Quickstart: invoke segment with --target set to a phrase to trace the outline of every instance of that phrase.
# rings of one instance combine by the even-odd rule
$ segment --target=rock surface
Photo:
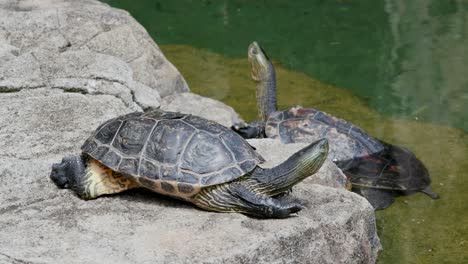
[[[340,189],[314,184],[314,176],[294,187],[293,195],[305,203],[306,208],[295,217],[281,220],[259,220],[239,214],[221,214],[202,211],[191,205],[143,190],[135,190],[90,201],[79,200],[71,191],[58,189],[49,179],[51,164],[58,161],[65,155],[79,152],[79,147],[92,130],[103,120],[130,111],[123,102],[113,96],[66,93],[59,89],[47,91],[41,88],[0,95],[0,124],[9,124],[0,128],[0,177],[2,182],[0,196],[0,260],[9,263],[55,263],[58,259],[67,263],[89,263],[98,260],[110,263],[328,263],[374,263],[380,246],[375,227],[374,211],[367,201],[356,194]],[[303,145],[290,145],[283,151],[276,151],[278,142],[253,140],[252,144],[271,162],[264,166],[272,166],[285,159]],[[323,171],[339,180],[339,175]]]
[[[327,163],[318,174],[305,180],[294,188],[293,196],[304,202],[306,208],[295,217],[279,220],[261,220],[238,214],[221,214],[202,211],[189,204],[181,202],[144,190],[135,190],[90,201],[79,200],[71,191],[58,189],[49,178],[52,164],[61,160],[63,156],[78,153],[82,143],[99,124],[108,119],[129,112],[159,105],[159,96],[188,90],[182,77],[166,60],[146,33],[126,12],[113,9],[96,1],[66,1],[60,0],[38,1],[6,1],[0,3],[0,182],[0,263],[275,263],[374,263],[380,246],[375,227],[374,211],[367,201],[359,196],[343,189],[343,176],[333,163]],[[270,140],[251,140],[261,154],[270,161],[263,166],[274,166],[304,145],[290,145],[279,148],[278,142]],[[315,183],[326,184],[337,188],[326,187]]]
[[[45,1],[36,0],[22,1],[5,0],[0,3],[0,60],[0,92],[14,92],[22,89],[47,88],[58,88],[66,91],[87,94],[109,94],[122,100],[127,107],[136,110],[159,106],[160,97],[175,93],[188,91],[189,89],[184,79],[171,63],[167,60],[143,27],[136,22],[127,12],[112,8],[98,1],[86,0],[67,0]]]
[[[161,101],[161,109],[168,111],[178,112],[200,116],[219,123],[227,127],[243,122],[239,115],[235,112],[233,108],[219,101],[192,93],[180,93],[165,97]]]

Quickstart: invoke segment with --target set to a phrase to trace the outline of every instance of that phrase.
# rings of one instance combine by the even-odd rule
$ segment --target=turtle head
[[[272,78],[272,73],[274,70],[273,66],[266,53],[260,45],[255,41],[249,45],[248,52],[248,58],[250,63],[252,67],[251,74],[253,79],[260,82],[264,81],[268,81]]]
[[[85,166],[83,158],[80,156],[73,156],[69,157],[64,157],[60,163],[53,164],[51,173],[50,177],[55,184],[60,188],[70,188],[75,181],[75,179],[83,174],[85,170]]]

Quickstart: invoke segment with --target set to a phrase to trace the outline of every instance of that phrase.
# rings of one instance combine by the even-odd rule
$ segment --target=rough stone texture
[[[243,122],[239,115],[235,112],[233,108],[223,103],[213,99],[205,97],[192,93],[180,93],[165,97],[161,101],[161,109],[168,111],[182,112],[183,113],[197,115],[216,122],[228,127]]]
[[[380,246],[375,227],[374,211],[367,201],[356,194],[340,189],[313,184],[313,177],[294,187],[293,196],[305,203],[306,208],[295,217],[279,220],[261,220],[238,214],[221,214],[202,211],[189,204],[143,190],[135,190],[90,201],[79,200],[71,191],[58,189],[49,179],[51,164],[59,161],[64,155],[78,153],[80,145],[94,128],[103,120],[130,111],[121,100],[113,96],[67,93],[60,89],[48,90],[39,88],[0,95],[0,124],[6,124],[0,128],[0,180],[0,261],[8,263],[55,263],[59,260],[65,263],[91,263],[97,261],[107,263],[373,263]],[[281,162],[296,150],[290,146],[279,152],[275,142],[254,140],[252,144],[269,159]],[[276,165],[271,162],[266,166]]]
[[[188,87],[184,79],[171,63],[166,59],[158,47],[143,28],[125,11],[112,8],[100,2],[91,0],[21,1],[5,0],[0,3],[0,75],[0,92],[9,92],[40,87],[55,88],[87,94],[108,94],[118,97],[131,109],[138,110],[159,106],[160,96],[189,91]]]

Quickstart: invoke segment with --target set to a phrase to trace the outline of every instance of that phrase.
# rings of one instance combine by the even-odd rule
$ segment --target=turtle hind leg
[[[220,212],[238,212],[262,218],[284,218],[303,209],[302,205],[295,203],[286,203],[270,197],[266,195],[257,193],[250,188],[243,182],[236,182],[232,183],[224,184],[203,189],[194,197],[193,202],[196,205],[206,210]]]
[[[368,200],[375,210],[380,210],[388,208],[395,200],[395,196],[398,195],[395,191],[371,188],[367,188],[363,187],[362,188],[356,187],[352,187],[352,191],[362,196]]]
[[[427,195],[433,199],[438,199],[441,197],[438,194],[433,191],[432,190],[430,187],[427,187],[419,191]]]
[[[78,156],[64,158],[60,164],[54,164],[52,169],[51,178],[58,187],[65,188],[69,188],[76,192],[77,195],[84,199],[94,199],[101,195],[118,193],[138,186],[135,182],[121,174],[114,171],[102,165],[97,161],[93,159],[86,161],[83,157]]]

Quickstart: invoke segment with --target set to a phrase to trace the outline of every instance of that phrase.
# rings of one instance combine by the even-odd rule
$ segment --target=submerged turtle
[[[283,218],[302,209],[300,204],[282,201],[272,197],[281,194],[300,181],[316,172],[320,168],[328,153],[328,141],[323,139],[311,144],[294,154],[282,164],[270,169],[265,169],[258,166],[264,160],[243,138],[228,128],[200,117],[178,113],[157,110],[145,113],[132,113],[109,120],[99,126],[92,136],[82,145],[82,154],[63,158],[62,162],[53,165],[50,177],[56,185],[62,188],[72,188],[82,199],[92,199],[101,195],[116,193],[132,188],[143,187],[156,192],[191,202],[206,210],[221,212],[238,212],[261,217]]]
[[[427,194],[434,199],[439,197],[428,187],[431,181],[427,170],[421,161],[416,158],[414,154],[405,148],[386,143],[369,135],[361,129],[346,121],[315,109],[299,107],[294,107],[288,110],[282,111],[277,110],[275,69],[265,53],[265,51],[255,41],[248,48],[248,56],[252,67],[251,76],[257,83],[257,105],[261,121],[257,121],[244,125],[237,125],[232,128],[245,138],[279,138],[283,143],[302,142],[311,142],[319,138],[327,138],[330,143],[330,157],[347,176],[352,186],[352,190],[367,198],[375,209],[384,209],[392,204],[396,195],[419,191]]]

